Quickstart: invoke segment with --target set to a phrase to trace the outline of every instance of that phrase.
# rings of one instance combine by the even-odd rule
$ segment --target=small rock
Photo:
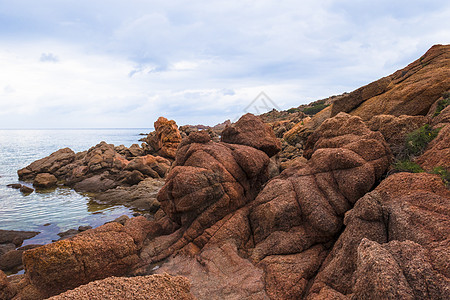
[[[20,189],[20,193],[21,192],[26,195],[31,194],[34,190],[34,189],[24,185],[22,185]]]
[[[125,222],[130,218],[127,215],[123,215],[119,217],[112,221],[115,222],[119,223],[123,225],[125,224]]]
[[[80,231],[79,231],[76,229],[69,229],[69,230],[62,232],[58,233],[57,235],[61,237],[60,241],[61,240],[73,237],[77,235]]]
[[[78,227],[78,231],[81,232],[91,229],[92,229],[92,226],[86,225],[88,226],[80,226]]]
[[[14,189],[19,189],[23,186],[20,184],[9,184],[6,186]]]

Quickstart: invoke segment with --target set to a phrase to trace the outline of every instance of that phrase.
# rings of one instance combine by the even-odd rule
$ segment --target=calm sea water
[[[29,230],[42,232],[37,236],[24,242],[24,244],[43,244],[59,238],[56,233],[83,225],[88,225],[95,227],[112,220],[122,215],[131,215],[132,213],[129,209],[122,206],[103,206],[94,204],[88,196],[76,192],[68,188],[58,188],[53,191],[45,193],[34,192],[26,197],[19,191],[5,186],[11,183],[21,183],[32,187],[30,183],[18,182],[17,170],[25,167],[35,160],[45,157],[61,148],[68,147],[77,152],[86,150],[102,141],[116,145],[124,145],[128,147],[135,143],[139,143],[139,133],[149,132],[149,129],[62,129],[60,130],[0,130],[0,229],[11,230]]]

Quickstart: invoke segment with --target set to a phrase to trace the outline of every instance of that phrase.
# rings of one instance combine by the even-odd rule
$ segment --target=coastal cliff
[[[137,276],[122,279],[124,289],[142,285],[142,290],[132,288],[137,298],[145,299],[145,293],[160,281],[168,286],[170,297],[181,299],[349,299],[442,299],[450,294],[449,254],[450,232],[450,45],[435,45],[423,56],[405,68],[348,94],[285,112],[272,112],[259,117],[247,113],[234,124],[227,124],[220,136],[210,128],[200,131],[189,126],[180,132],[175,122],[160,118],[141,146],[122,148],[102,143],[85,152],[75,153],[69,149],[63,149],[18,171],[20,179],[34,180],[41,174],[50,174],[60,182],[77,190],[103,192],[98,197],[105,201],[129,197],[129,203],[148,198],[144,185],[155,180],[161,182],[159,192],[151,197],[154,205],[146,208],[151,216],[131,218],[121,224],[113,222],[81,233],[72,238],[25,251],[23,255],[25,274],[7,278],[0,270],[0,299],[41,299],[58,295],[56,299],[71,299],[78,293],[90,293],[92,299],[101,299],[103,290],[118,276]],[[322,109],[309,116],[306,108],[318,106]]]

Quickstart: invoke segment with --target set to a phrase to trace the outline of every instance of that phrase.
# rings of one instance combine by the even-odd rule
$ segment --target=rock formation
[[[160,117],[154,124],[155,131],[149,134],[145,140],[149,146],[151,152],[156,154],[167,158],[174,159],[178,146],[181,141],[181,136],[175,121]]]
[[[112,277],[98,281],[92,282],[61,294],[50,298],[52,300],[67,300],[71,299],[76,300],[82,299],[101,300],[131,299],[138,300],[158,300],[162,299],[193,300],[195,299],[190,292],[190,285],[186,278],[179,276],[170,276],[166,274],[162,275],[154,275],[128,278],[120,277]]]

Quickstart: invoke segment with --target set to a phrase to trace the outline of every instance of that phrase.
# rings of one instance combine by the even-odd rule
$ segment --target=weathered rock
[[[378,115],[375,116],[367,122],[368,127],[373,131],[378,131],[382,133],[386,141],[389,145],[394,155],[399,155],[404,149],[406,135],[419,128],[423,125],[427,123],[428,118],[424,116],[408,116],[404,115],[397,117],[390,115]]]
[[[70,239],[60,241],[27,251],[23,255],[23,261],[27,277],[33,286],[47,296],[55,295],[91,281],[112,276],[119,276],[127,273],[139,260],[137,254],[149,229],[149,222],[143,217],[131,219],[123,226],[115,222],[109,223],[94,229],[85,231]]]
[[[373,116],[381,114],[388,114],[397,116],[404,115],[426,115],[433,103],[446,91],[450,89],[450,70],[448,66],[450,62],[450,45],[435,45],[425,53],[422,57],[401,70],[361,88],[334,102],[332,106],[332,116],[336,115],[340,112],[347,112],[359,116],[365,120],[370,120]]]
[[[34,179],[33,184],[36,188],[43,189],[47,189],[51,188],[56,187],[57,182],[57,178],[53,175],[48,173],[38,173]]]
[[[185,274],[191,283],[191,291],[194,296],[199,299],[250,299],[260,300],[269,298],[264,290],[263,273],[261,269],[254,266],[247,260],[239,256],[236,251],[236,246],[229,244],[225,244],[220,246],[206,249],[196,257],[192,257],[181,255],[171,259],[155,272],[162,273]]]
[[[263,123],[261,119],[249,113],[243,116],[235,123],[225,128],[222,133],[221,141],[226,143],[246,145],[255,148],[264,152],[270,157],[281,151],[281,146],[280,142],[276,137],[272,129],[267,125]]]
[[[426,151],[421,156],[417,158],[416,162],[424,169],[429,171],[436,167],[440,167],[444,168],[448,171],[450,171],[450,122],[445,127],[440,130],[437,137],[429,143]]]
[[[9,184],[6,186],[14,189],[19,189],[23,186],[20,184]]]
[[[154,124],[155,131],[148,135],[146,141],[153,150],[156,153],[161,156],[172,159],[174,158],[178,147],[181,141],[181,136],[175,121],[160,117]]]
[[[22,269],[23,269],[22,264],[22,255],[24,251],[35,248],[36,248],[42,245],[29,245],[16,249],[11,250],[1,255],[0,256],[0,270],[5,271],[18,271]]]
[[[160,205],[156,198],[159,191],[164,184],[164,181],[160,179],[147,178],[136,185],[129,187],[120,187],[106,191],[106,192],[96,195],[95,199],[102,204],[121,205],[128,206],[143,211],[155,212],[160,206]]]
[[[450,223],[450,192],[444,185],[438,176],[427,174],[398,173],[388,177],[377,188],[360,199],[352,210],[347,213],[344,221],[346,227],[322,266],[309,292],[309,297],[313,298],[325,288],[334,290],[344,295],[352,295],[357,299],[400,297],[404,299],[439,299],[448,294],[448,284],[449,280],[448,263],[450,256],[448,249],[450,238],[448,230]],[[393,277],[396,282],[392,282]]]
[[[12,287],[8,280],[6,275],[0,270],[0,299],[5,300],[12,299],[12,298],[16,293],[15,289]]]
[[[231,206],[234,201],[232,197],[225,198],[228,206],[220,205],[220,211],[212,210],[215,204],[225,200],[211,201],[225,194],[216,188],[217,176],[227,173],[207,157],[212,155],[222,163],[232,161],[221,147],[231,147],[224,144],[208,143],[209,138],[193,132],[179,149],[175,165],[159,195],[162,207],[170,219],[179,225],[178,230],[168,231],[172,234],[155,237],[142,249],[141,258],[145,261],[157,261],[178,250],[174,258],[162,264],[160,271],[186,275],[191,281],[193,294],[203,299],[209,293],[219,298],[228,293],[240,299],[299,299],[306,293],[309,285],[328,252],[328,248],[342,228],[344,215],[358,199],[368,192],[389,166],[390,151],[381,134],[370,131],[360,118],[343,114],[323,123],[322,131],[324,135],[319,137],[310,160],[287,170],[267,183],[255,200],[247,200],[239,205]],[[214,288],[208,288],[212,282],[222,282]],[[262,274],[254,271],[257,264],[263,270]],[[336,131],[333,135],[326,130],[332,127]],[[234,170],[228,162],[225,170]],[[186,166],[193,163],[204,168]],[[245,157],[256,158],[256,153]],[[229,181],[241,177],[234,175]],[[228,289],[222,288],[222,284],[228,285]],[[140,272],[150,271],[140,268]],[[252,171],[253,176],[260,173]],[[351,124],[351,130],[345,126]],[[214,169],[212,175],[207,172]]]
[[[268,170],[269,158],[264,152],[248,146],[232,144],[210,142],[210,136],[205,132],[194,132],[184,139],[177,153],[173,168],[169,174],[165,185],[158,194],[158,199],[168,219],[173,223],[180,227],[184,236],[168,249],[164,249],[163,253],[152,259],[158,260],[162,257],[166,256],[183,247],[201,235],[205,230],[228,214],[243,206],[254,198],[268,177]]]
[[[31,238],[39,234],[39,232],[25,231],[2,230],[1,230],[0,231],[0,244],[6,244],[11,243],[15,245],[17,247],[21,246],[24,240]]]
[[[75,154],[72,150],[68,148],[64,148],[57,151],[53,153],[49,156],[36,161],[31,164],[25,168],[18,171],[19,179],[22,180],[33,180],[37,174],[42,173],[48,173],[52,174],[56,171],[62,167],[71,163],[75,160]]]
[[[154,275],[128,278],[122,277],[112,277],[97,281],[92,282],[61,294],[50,298],[52,300],[87,299],[100,300],[133,299],[140,300],[155,299],[153,300],[166,299],[193,300],[195,299],[190,292],[190,286],[189,282],[186,278],[179,276],[170,276],[166,274]]]
[[[20,192],[26,195],[31,193],[35,190],[34,189],[24,185],[22,185],[20,189]]]

